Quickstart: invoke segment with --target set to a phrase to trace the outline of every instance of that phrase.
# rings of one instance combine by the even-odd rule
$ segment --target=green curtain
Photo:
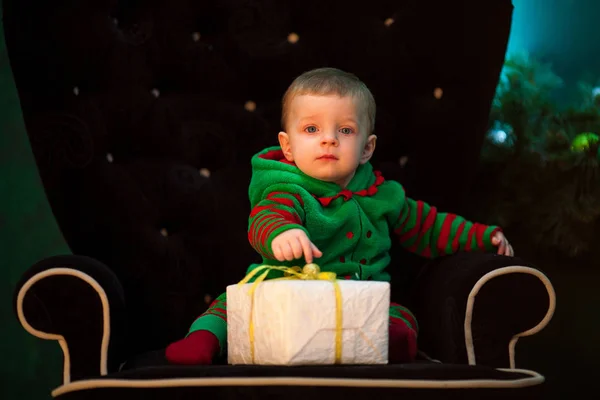
[[[47,201],[28,139],[7,53],[3,25],[2,4],[0,0],[0,297],[0,399],[6,400],[21,399],[33,400],[50,398],[51,389],[61,384],[62,374],[62,353],[57,342],[41,340],[27,333],[18,322],[12,308],[12,298],[15,285],[24,271],[31,265],[43,258],[59,254],[71,254],[63,238]]]

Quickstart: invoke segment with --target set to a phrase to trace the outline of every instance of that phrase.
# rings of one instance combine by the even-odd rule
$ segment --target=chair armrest
[[[23,274],[15,289],[14,296],[14,307],[18,320],[29,333],[39,338],[49,340],[57,340],[63,351],[64,357],[63,383],[90,377],[102,375],[118,370],[121,359],[122,348],[125,337],[125,306],[123,290],[117,278],[110,269],[98,261],[88,257],[69,255],[61,255],[42,260],[31,267]]]
[[[417,279],[411,293],[410,302],[419,323],[419,346],[422,351],[441,362],[477,364],[499,368],[515,368],[515,346],[519,337],[535,334],[548,324],[553,315],[555,307],[555,293],[550,281],[542,272],[518,258],[501,256],[494,254],[461,253],[435,260],[424,269]]]

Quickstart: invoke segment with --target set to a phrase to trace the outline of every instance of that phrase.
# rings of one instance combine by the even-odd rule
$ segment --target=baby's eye
[[[340,131],[344,134],[352,134],[353,132],[354,131],[350,128],[341,128],[342,129]]]
[[[305,127],[305,131],[307,131],[309,133],[316,133],[317,129],[315,126],[310,126],[306,128]]]

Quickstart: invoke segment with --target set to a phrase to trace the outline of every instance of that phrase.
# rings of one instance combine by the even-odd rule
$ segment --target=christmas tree
[[[483,178],[476,188],[480,204],[485,204],[485,219],[496,221],[508,231],[516,231],[539,249],[557,251],[571,258],[598,249],[596,234],[600,232],[600,170],[599,166],[600,100],[600,82],[589,79],[579,82],[579,100],[567,107],[559,107],[553,97],[556,91],[563,86],[563,80],[554,73],[551,66],[523,53],[507,56],[490,113],[490,128],[483,146],[482,157]]]

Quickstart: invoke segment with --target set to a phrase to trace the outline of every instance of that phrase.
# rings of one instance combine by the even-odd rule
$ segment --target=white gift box
[[[336,335],[341,334],[341,364],[388,364],[389,309],[390,303],[390,286],[388,282],[337,280],[341,294],[341,332],[337,328],[335,287],[333,281],[319,280],[280,280],[260,282],[251,293],[252,283],[227,286],[228,364],[289,365],[336,364]],[[251,324],[254,338],[251,344],[250,335]]]

